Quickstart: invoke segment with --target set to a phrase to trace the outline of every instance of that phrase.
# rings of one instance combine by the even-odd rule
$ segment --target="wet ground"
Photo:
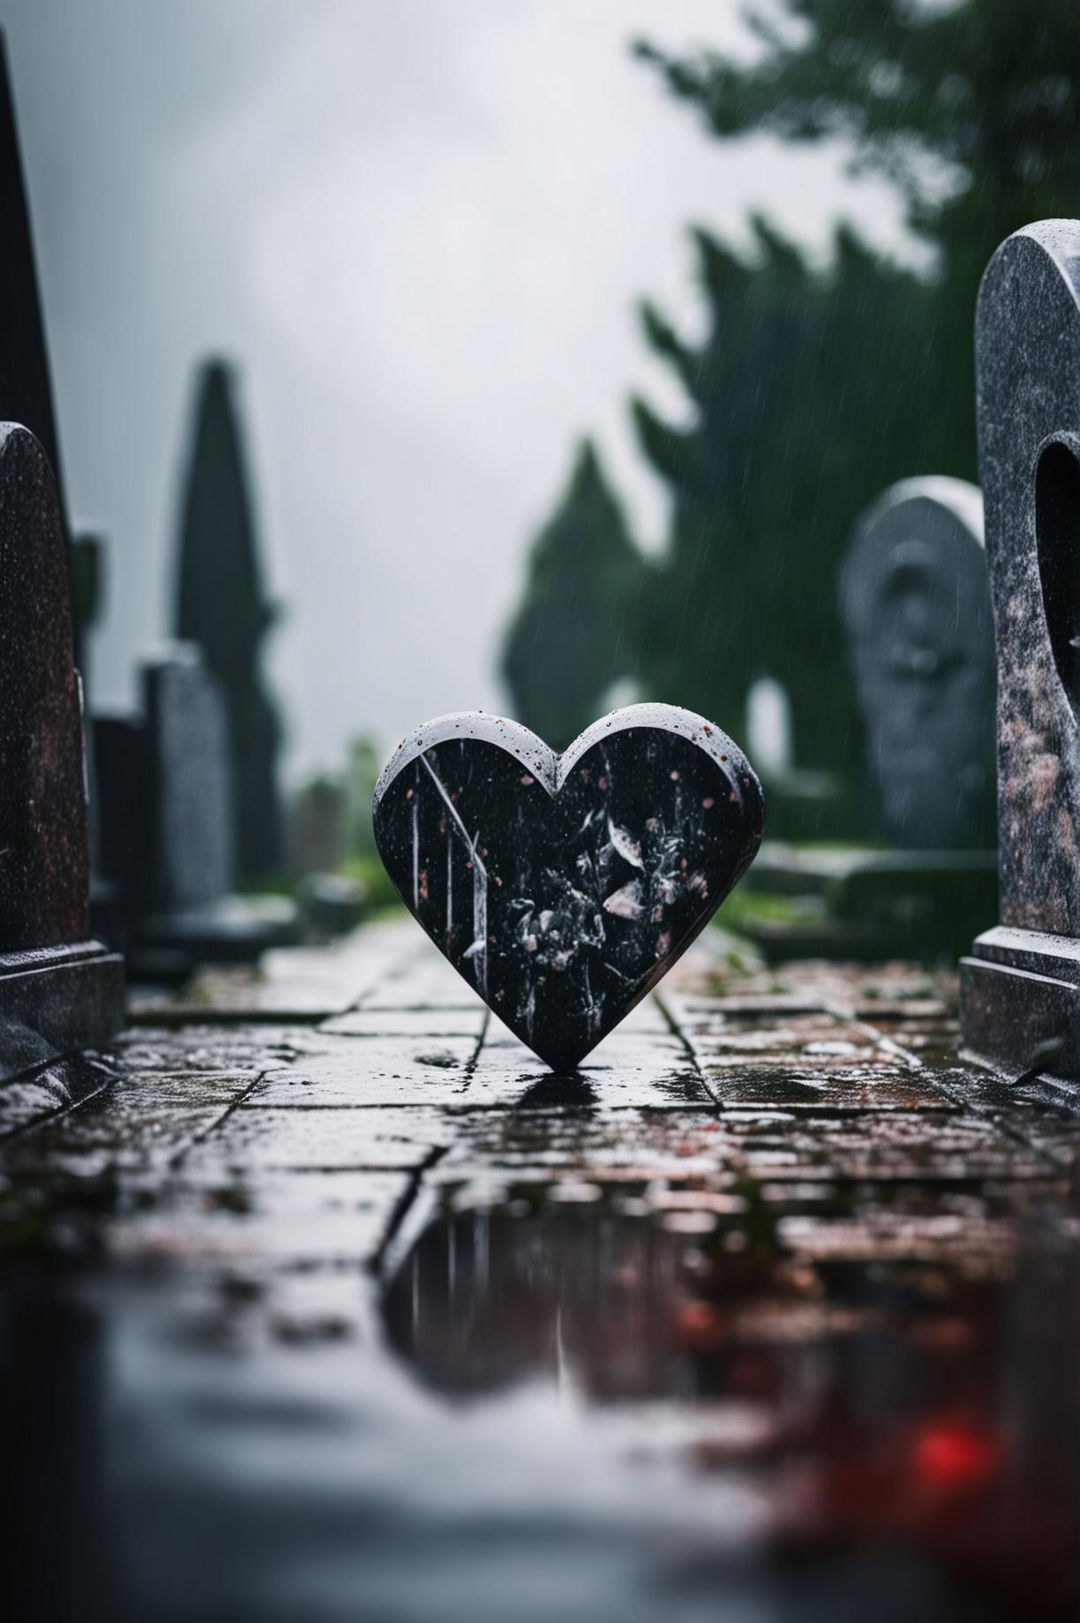
[[[143,998],[133,1027],[108,1055],[60,1065],[0,1091],[1,1404],[9,1500],[3,1522],[19,1617],[506,1623],[760,1620],[1073,1618],[1080,1603],[1080,1185],[1074,1174],[1080,1092],[1042,1078],[1017,1087],[955,1061],[950,982],[907,966],[726,969],[701,951],[568,1079],[551,1076],[483,1010],[411,926],[391,925],[334,948],[274,954],[261,980],[239,973],[207,979],[181,1003]]]

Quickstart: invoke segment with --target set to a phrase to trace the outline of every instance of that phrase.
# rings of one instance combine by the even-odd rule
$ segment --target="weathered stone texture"
[[[1075,638],[1080,630],[1080,588],[1074,571],[1076,527],[1080,517],[1080,291],[1080,222],[1045,221],[1017,232],[1000,247],[987,268],[979,299],[976,333],[980,474],[985,506],[986,544],[995,614],[998,667],[999,791],[1001,922],[1008,925],[1080,937],[1080,741]]]
[[[0,895],[0,953],[83,941],[88,936],[89,855],[79,696],[74,666],[64,536],[51,473],[42,449],[27,429],[0,424]]]

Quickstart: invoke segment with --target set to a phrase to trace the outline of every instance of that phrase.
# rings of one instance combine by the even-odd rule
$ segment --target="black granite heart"
[[[593,724],[560,757],[520,724],[474,712],[429,721],[401,744],[381,775],[374,796],[374,833],[383,862],[403,901],[447,958],[513,1032],[555,1070],[571,1069],[655,985],[692,941],[749,865],[760,843],[765,808],[760,783],[740,750],[718,728],[679,708],[653,704],[625,707]]]

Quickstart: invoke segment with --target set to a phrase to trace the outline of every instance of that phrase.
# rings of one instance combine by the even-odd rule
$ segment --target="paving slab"
[[[314,1176],[307,1172],[247,1171],[214,1180],[197,1180],[195,1167],[173,1181],[160,1200],[115,1222],[108,1237],[112,1256],[130,1262],[184,1262],[202,1267],[228,1265],[246,1270],[249,1277],[261,1277],[285,1267],[366,1266],[374,1260],[410,1187],[409,1173],[340,1171]]]
[[[114,1067],[88,1055],[75,1057],[57,1064],[49,1065],[0,1087],[0,1139],[92,1098],[115,1081],[117,1073]]]
[[[905,965],[745,968],[698,950],[569,1076],[546,1071],[410,927],[390,926],[336,948],[276,954],[258,976],[210,973],[178,997],[143,1001],[136,1024],[101,1057],[49,1066],[0,1094],[0,1284],[6,1392],[38,1417],[34,1452],[75,1494],[67,1539],[86,1612],[169,1623],[180,1586],[198,1616],[501,1620],[513,1592],[523,1618],[580,1617],[592,1623],[693,1623],[718,1615],[979,1620],[993,1616],[1076,1615],[1070,1560],[1080,1419],[1072,1377],[1080,1324],[1080,1089],[1040,1076],[1018,1085],[957,1058],[952,978]]]
[[[341,1015],[321,1023],[320,1032],[343,1036],[362,1037],[425,1038],[448,1036],[468,1036],[478,1045],[488,1017],[483,1007],[478,1004],[465,1008],[442,1006],[425,1009],[362,1009]]]
[[[299,1056],[288,1066],[269,1066],[252,1089],[250,1104],[287,1106],[306,1109],[374,1105],[449,1104],[463,1092],[478,1042],[474,1037],[415,1033],[410,1036],[337,1038],[331,1046],[315,1054]]]
[[[409,1170],[421,1168],[436,1149],[445,1148],[452,1136],[452,1121],[435,1109],[383,1108],[339,1108],[309,1111],[267,1106],[232,1111],[213,1134],[201,1141],[184,1160],[185,1169],[204,1176],[270,1169],[328,1172],[344,1169]]]
[[[653,1064],[646,1063],[639,1050],[635,1050],[635,1063],[622,1064],[612,1057],[607,1045],[595,1051],[595,1065],[588,1060],[570,1077],[556,1077],[519,1046],[514,1049],[484,1047],[469,1074],[460,1103],[465,1108],[533,1109],[547,1107],[568,1107],[708,1105],[711,1101],[709,1091],[697,1067],[683,1050],[664,1046],[657,1051]]]
[[[723,1107],[743,1109],[757,1108],[826,1113],[848,1113],[863,1117],[868,1113],[885,1110],[942,1110],[959,1108],[950,1095],[937,1085],[932,1073],[916,1071],[897,1063],[883,1063],[877,1054],[857,1066],[842,1064],[832,1071],[823,1067],[806,1068],[801,1056],[796,1060],[782,1052],[754,1056],[754,1064],[714,1066],[704,1057],[702,1067],[709,1094]]]

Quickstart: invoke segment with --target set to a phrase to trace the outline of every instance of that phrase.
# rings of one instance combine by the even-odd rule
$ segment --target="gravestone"
[[[982,500],[977,488],[957,478],[909,479],[891,487],[859,521],[840,574],[840,594],[858,703],[865,730],[872,831],[904,850],[992,849],[995,839],[993,751],[994,664],[992,619],[983,540]]]
[[[104,546],[98,536],[73,534],[65,498],[64,472],[55,410],[43,309],[39,291],[30,211],[27,197],[6,42],[0,31],[0,239],[5,247],[0,260],[0,308],[4,313],[0,336],[0,421],[16,422],[28,428],[40,443],[52,471],[62,530],[65,537],[75,664],[80,676],[84,707],[90,695],[89,640],[103,598]],[[83,729],[90,811],[91,917],[94,934],[111,941],[116,933],[115,897],[101,875],[98,857],[99,817],[97,813],[96,778],[92,731]]]
[[[767,842],[749,879],[748,892],[766,893],[762,915],[739,924],[773,960],[806,956],[877,958],[901,953],[926,958],[963,952],[973,933],[994,917],[996,898],[993,780],[993,635],[979,490],[958,479],[935,477],[906,480],[893,486],[858,520],[840,575],[840,600],[866,742],[864,833],[889,849],[857,844],[796,847]]]
[[[0,256],[0,309],[4,310],[3,339],[0,348],[0,420],[25,425],[37,438],[53,472],[58,507],[65,536],[69,533],[43,317],[5,38],[0,32],[0,228],[5,251]]]
[[[979,936],[961,967],[961,1014],[964,1039],[973,1054],[1018,1072],[1035,1066],[1058,1074],[1080,1076],[1080,221],[1050,220],[1027,226],[1007,239],[990,260],[979,295],[976,329],[978,435],[998,664],[999,925]]]
[[[177,644],[142,667],[143,718],[100,718],[94,723],[103,814],[103,867],[122,893],[126,918],[126,949],[134,978],[173,980],[185,977],[202,961],[254,960],[265,948],[295,940],[295,910],[286,898],[250,898],[234,895],[234,835],[231,766],[225,709],[219,689],[194,645]]]
[[[99,543],[86,537],[73,539],[65,493],[65,482],[55,410],[45,324],[39,289],[30,210],[27,199],[10,69],[4,35],[0,31],[0,239],[5,247],[0,262],[0,307],[4,312],[0,345],[0,420],[22,424],[39,440],[53,473],[62,528],[67,542],[76,662],[86,688],[86,641],[98,597]]]
[[[403,902],[455,968],[506,1025],[553,1069],[572,1069],[645,996],[689,946],[755,857],[763,828],[764,800],[758,779],[741,751],[714,725],[678,707],[641,703],[598,719],[559,756],[534,734],[514,722],[480,713],[459,713],[429,721],[399,746],[381,775],[374,797],[374,829],[380,855]]]
[[[200,646],[208,669],[220,686],[228,730],[234,796],[234,844],[239,880],[255,884],[282,871],[284,847],[277,768],[281,726],[263,680],[261,647],[276,614],[264,593],[254,513],[232,370],[220,360],[204,366],[199,381],[192,443],[186,474],[182,507],[175,628],[178,638]]]
[[[232,890],[234,866],[231,780],[225,712],[220,692],[194,647],[182,644],[143,667],[144,702],[155,790],[158,860],[154,876],[153,902],[163,910],[198,908],[217,901]]]
[[[89,937],[89,846],[79,690],[72,654],[71,614],[63,529],[51,470],[39,441],[21,425],[0,424],[0,1079],[68,1050],[104,1043],[124,1022],[122,961]]]
[[[296,881],[296,897],[304,923],[305,939],[324,941],[352,930],[361,922],[369,899],[366,887],[357,878],[341,871],[348,857],[348,821],[350,808],[345,785],[324,775],[311,781],[295,795],[288,810],[288,866]]]
[[[288,818],[288,855],[290,871],[299,878],[315,872],[331,873],[342,867],[347,857],[346,822],[348,809],[345,788],[334,780],[321,775],[304,786],[293,798]]]

